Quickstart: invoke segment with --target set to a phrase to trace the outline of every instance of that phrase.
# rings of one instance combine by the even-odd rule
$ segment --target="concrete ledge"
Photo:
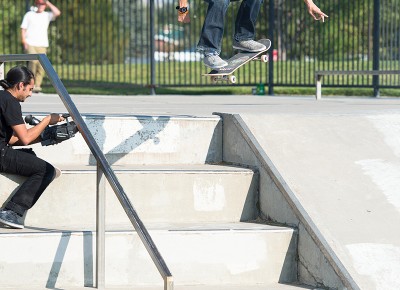
[[[111,165],[140,164],[193,164],[218,163],[222,161],[222,145],[221,122],[219,116],[202,117],[156,116],[116,116],[84,115],[83,118],[97,143]],[[75,137],[56,145],[43,147],[39,143],[31,146],[38,156],[52,163],[82,165],[95,165],[96,162],[82,137],[78,132]],[[192,150],[195,143],[196,150]],[[39,119],[43,116],[36,115]]]

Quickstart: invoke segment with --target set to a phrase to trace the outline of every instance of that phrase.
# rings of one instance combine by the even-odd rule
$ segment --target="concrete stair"
[[[102,145],[123,188],[146,226],[173,275],[176,289],[231,290],[290,289],[303,287],[284,283],[295,283],[297,278],[297,231],[291,228],[262,224],[254,221],[258,216],[258,173],[251,169],[222,164],[222,147],[221,120],[217,116],[201,118],[191,117],[110,117],[86,116],[95,137]],[[95,203],[96,174],[93,158],[82,146],[86,146],[80,135],[57,146],[33,148],[39,156],[53,163],[62,170],[63,174],[53,182],[25,218],[26,229],[17,231],[0,226],[0,248],[7,251],[0,251],[0,283],[3,289],[82,289],[95,286]],[[107,184],[106,221],[107,225],[106,242],[106,289],[162,289],[162,279],[111,189]],[[0,202],[4,203],[9,195],[24,178],[11,175],[0,175]],[[106,140],[114,140],[122,146],[116,147]],[[121,136],[128,136],[121,142]]]
[[[231,166],[215,165],[195,165],[125,166],[112,166],[122,186],[142,219],[149,222],[166,222],[179,223],[220,221],[220,222],[245,220],[251,220],[257,218],[257,207],[258,175],[249,169]],[[74,166],[56,165],[62,170],[63,174],[51,184],[36,204],[28,213],[25,220],[25,224],[52,228],[60,225],[69,226],[93,227],[95,222],[96,190],[96,170],[94,166]],[[107,200],[107,222],[116,225],[131,224],[111,188],[107,186],[106,190]],[[6,174],[0,177],[1,182],[0,203],[4,202],[8,197],[10,192],[15,189],[25,178]],[[80,208],[85,210],[67,210]]]
[[[175,116],[106,116],[87,115],[83,118],[96,141],[106,156],[109,163],[113,165],[152,164],[193,164],[218,163],[222,161],[222,122],[219,116],[202,117],[188,116],[183,117]],[[74,138],[54,146],[43,147],[39,145],[32,146],[39,156],[47,156],[47,160],[53,163],[78,165],[97,164],[81,135],[77,134]],[[39,119],[43,117],[36,115]]]
[[[251,280],[251,284],[270,284],[276,281],[292,281],[295,277],[295,266],[293,262],[296,254],[296,235],[292,229],[249,223],[212,223],[206,224],[202,223],[197,225],[157,225],[147,224],[148,230],[174,276],[175,285],[246,285]],[[0,248],[9,250],[0,253],[3,268],[1,273],[2,285],[10,287],[22,285],[25,281],[26,285],[39,286],[46,282],[46,286],[61,288],[70,286],[93,285],[95,238],[95,234],[89,229],[81,230],[61,229],[41,229],[29,227],[22,231],[2,232],[0,240]],[[135,286],[161,284],[161,279],[155,267],[138,237],[132,230],[109,227],[106,236],[106,285],[116,286],[135,285]],[[15,273],[19,274],[20,279],[15,280]]]

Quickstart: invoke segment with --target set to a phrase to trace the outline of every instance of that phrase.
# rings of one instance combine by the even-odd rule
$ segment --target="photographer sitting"
[[[51,114],[47,116],[37,125],[31,128],[27,128],[22,117],[21,106],[19,102],[23,102],[32,95],[32,91],[34,87],[34,75],[29,69],[23,66],[18,66],[9,70],[5,80],[0,80],[0,85],[5,89],[0,91],[0,172],[9,173],[27,177],[26,181],[20,186],[16,192],[0,211],[0,223],[4,224],[10,227],[20,229],[24,228],[22,217],[36,202],[47,187],[53,180],[56,176],[56,170],[51,164],[37,157],[31,149],[13,149],[12,146],[22,146],[40,142],[40,135],[45,128],[49,125],[53,125],[65,119],[57,114]]]

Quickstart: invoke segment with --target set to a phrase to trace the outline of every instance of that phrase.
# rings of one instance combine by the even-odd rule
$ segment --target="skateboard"
[[[265,53],[271,47],[271,41],[268,39],[262,39],[257,41],[267,46],[265,50],[258,52],[248,52],[242,51],[236,54],[227,60],[228,64],[227,66],[217,69],[212,70],[208,73],[202,76],[209,76],[212,82],[216,83],[220,81],[227,81],[232,84],[236,83],[236,78],[233,74],[237,69],[245,64],[250,61],[255,60],[259,60],[265,63],[269,61],[268,54]]]

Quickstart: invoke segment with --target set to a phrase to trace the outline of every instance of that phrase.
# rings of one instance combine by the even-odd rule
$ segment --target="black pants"
[[[31,149],[18,149],[16,150],[6,146],[0,149],[0,172],[14,174],[27,177],[26,181],[21,185],[11,199],[4,207],[6,209],[12,210],[22,216],[29,209],[35,204],[41,195],[54,178],[55,176],[55,170],[53,166],[45,161],[37,157]]]

